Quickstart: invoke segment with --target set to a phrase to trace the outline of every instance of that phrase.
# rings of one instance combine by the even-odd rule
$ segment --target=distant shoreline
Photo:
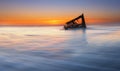
[[[45,26],[41,25],[37,26],[39,25],[36,25],[32,26],[34,25],[30,26],[31,25],[23,26],[10,26],[6,25],[8,26],[0,26],[1,27],[51,27],[56,26],[54,25],[50,26],[51,25],[46,26],[45,24]],[[57,26],[63,26],[61,25],[56,25]]]
[[[64,24],[62,25],[0,25],[0,27],[47,27],[60,26],[64,26]],[[101,26],[120,26],[120,23],[98,23],[94,24],[87,24],[87,26],[91,26],[93,25],[96,26],[94,25]]]

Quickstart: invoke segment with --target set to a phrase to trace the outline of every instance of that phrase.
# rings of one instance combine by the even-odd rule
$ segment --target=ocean
[[[120,26],[105,26],[93,25],[89,25],[86,30],[84,29],[76,29],[64,30],[62,26],[53,26],[47,27],[49,26],[39,27],[0,27],[0,71],[120,71]]]

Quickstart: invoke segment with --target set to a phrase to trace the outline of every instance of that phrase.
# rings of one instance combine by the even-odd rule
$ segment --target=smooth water
[[[81,29],[71,30],[63,30],[61,26],[59,27],[0,27],[0,71],[120,71],[120,26],[90,26],[85,30]]]

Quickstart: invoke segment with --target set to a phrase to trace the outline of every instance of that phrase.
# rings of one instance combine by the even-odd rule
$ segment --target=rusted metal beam
[[[81,15],[67,22],[65,26],[64,24],[64,28],[66,29],[71,28],[86,28],[85,17],[84,19],[84,14]],[[74,22],[79,19],[82,19],[82,23],[81,24]]]

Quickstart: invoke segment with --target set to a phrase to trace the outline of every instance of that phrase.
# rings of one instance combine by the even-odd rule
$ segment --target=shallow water
[[[85,30],[81,29],[73,30],[63,30],[61,26],[59,27],[0,27],[0,71],[120,71],[120,26],[113,26],[115,27],[107,26],[90,26]]]

